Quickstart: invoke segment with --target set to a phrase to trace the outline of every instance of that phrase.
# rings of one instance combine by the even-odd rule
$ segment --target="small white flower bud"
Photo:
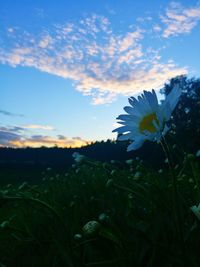
[[[86,223],[83,227],[83,229],[82,229],[84,234],[88,236],[92,236],[98,233],[100,229],[100,225],[101,226],[99,222],[92,220],[94,221],[90,221]]]
[[[107,183],[106,184],[107,189],[108,188],[112,186],[113,186],[114,182],[113,179],[108,179]]]
[[[27,182],[23,182],[18,188],[20,190],[25,190],[29,188],[29,186]]]
[[[75,234],[74,237],[75,242],[76,241],[80,241],[82,239],[82,235],[80,234]]]
[[[3,228],[4,229],[8,227],[10,223],[10,222],[6,220],[7,221],[3,221],[0,225],[0,228]]]
[[[196,153],[196,157],[200,157],[200,151],[199,149]]]
[[[141,172],[136,172],[134,176],[134,178],[136,178],[137,179],[141,177]]]
[[[126,161],[127,166],[128,165],[132,165],[133,163],[133,159],[129,159],[127,160]]]

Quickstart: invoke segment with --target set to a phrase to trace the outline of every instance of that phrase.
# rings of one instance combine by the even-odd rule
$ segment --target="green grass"
[[[66,173],[49,170],[41,175],[42,180],[36,184],[26,183],[20,186],[18,180],[8,185],[1,185],[0,202],[0,266],[21,266],[70,266],[109,266],[118,267],[161,266],[165,267],[178,266],[200,266],[199,248],[200,244],[200,223],[191,210],[191,206],[200,202],[199,186],[200,180],[199,173],[199,164],[194,157],[186,157],[181,166],[176,168],[175,173],[177,178],[178,192],[177,202],[180,214],[179,225],[177,225],[172,178],[169,169],[160,172],[144,166],[141,162],[136,161],[129,165],[120,162],[116,162],[112,164],[96,162],[89,159],[71,169]]]

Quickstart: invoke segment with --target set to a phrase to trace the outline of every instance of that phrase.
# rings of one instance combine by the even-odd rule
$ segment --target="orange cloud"
[[[32,147],[36,148],[37,147],[41,147],[43,146],[48,147],[52,147],[56,146],[58,147],[67,148],[72,147],[72,148],[85,146],[91,143],[92,142],[80,139],[70,139],[60,140],[57,138],[48,137],[44,136],[46,137],[41,137],[37,139],[30,138],[23,140],[14,140],[10,141],[8,146],[17,148]]]
[[[12,147],[16,148],[35,147],[39,147],[43,146],[48,147],[52,147],[54,146],[66,148],[71,147],[79,147],[87,145],[91,143],[91,141],[82,139],[83,138],[78,137],[74,137],[70,138],[63,135],[59,135],[55,137],[42,135],[36,135],[28,136],[23,133],[22,128],[16,126],[14,127],[9,127],[11,128],[4,127],[0,127],[0,147]]]
[[[47,125],[43,125],[31,124],[29,125],[24,125],[23,128],[28,129],[36,129],[47,130],[51,130],[49,131],[54,130],[54,127]]]

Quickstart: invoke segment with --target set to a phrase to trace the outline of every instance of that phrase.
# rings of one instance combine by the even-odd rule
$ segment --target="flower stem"
[[[166,141],[163,136],[163,138],[160,142],[163,150],[168,161],[169,168],[171,173],[173,190],[173,199],[174,203],[173,207],[174,209],[174,213],[175,223],[179,238],[180,243],[184,257],[186,258],[186,252],[184,238],[182,225],[181,214],[179,197],[177,184],[176,177],[174,170],[174,166],[172,156],[171,156],[169,147]],[[187,264],[187,259],[186,262],[183,264]]]

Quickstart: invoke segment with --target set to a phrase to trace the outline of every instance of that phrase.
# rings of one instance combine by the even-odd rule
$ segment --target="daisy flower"
[[[127,114],[121,115],[117,118],[122,126],[112,131],[118,133],[118,140],[129,140],[133,142],[128,146],[127,151],[135,150],[141,147],[146,140],[159,142],[162,136],[164,136],[169,129],[166,123],[170,118],[172,113],[178,102],[181,92],[180,87],[176,86],[172,90],[161,104],[159,104],[156,94],[154,90],[151,92],[143,91],[143,94],[136,99],[135,97],[131,97],[128,99],[131,106],[123,107]]]

